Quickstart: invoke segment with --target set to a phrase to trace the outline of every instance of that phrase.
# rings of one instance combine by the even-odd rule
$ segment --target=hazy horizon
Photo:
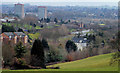
[[[19,2],[20,3],[33,5],[37,5],[50,6],[118,6],[118,2],[28,2],[30,3],[26,2]],[[18,2],[2,2],[2,4],[13,4],[18,3]]]

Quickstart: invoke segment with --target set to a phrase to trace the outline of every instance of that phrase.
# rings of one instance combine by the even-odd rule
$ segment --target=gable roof
[[[77,38],[79,37],[74,37],[72,38],[73,42],[78,43],[80,43],[81,40],[81,43],[87,43],[87,39],[82,37]]]
[[[15,33],[11,32],[5,32],[1,34],[4,34],[4,36],[14,38],[12,37],[19,36],[17,37],[22,37],[27,36],[22,32],[13,32]]]
[[[18,36],[24,37],[26,35],[22,32],[14,32],[15,35]]]
[[[14,37],[15,35],[11,32],[4,32],[5,35],[9,37],[9,36]]]

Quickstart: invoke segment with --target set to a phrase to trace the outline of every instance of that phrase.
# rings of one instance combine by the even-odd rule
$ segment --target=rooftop
[[[38,8],[47,8],[44,6],[38,6]]]
[[[18,4],[14,4],[17,5],[23,5],[25,4],[16,3]]]
[[[73,42],[78,43],[80,43],[81,40],[81,43],[86,43],[87,41],[87,39],[82,37],[77,38],[79,37],[74,37],[72,38]]]

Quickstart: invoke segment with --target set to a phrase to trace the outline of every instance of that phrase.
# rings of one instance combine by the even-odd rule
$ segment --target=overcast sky
[[[1,5],[1,3],[4,4],[9,4],[10,1],[10,5],[12,2],[12,4],[19,3],[28,3],[34,5],[50,6],[106,6],[104,5],[113,6],[118,6],[118,3],[120,0],[2,0],[2,2],[0,2]],[[95,2],[100,2],[98,3],[93,3]],[[109,3],[110,2],[112,3]]]
[[[119,2],[120,0],[2,0],[2,2]]]

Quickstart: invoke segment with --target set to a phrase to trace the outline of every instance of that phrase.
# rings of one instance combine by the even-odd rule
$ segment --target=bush
[[[68,53],[72,51],[76,51],[77,50],[77,46],[76,45],[73,41],[69,40],[68,40],[65,46],[67,51],[68,51]]]
[[[46,61],[47,63],[54,62],[62,61],[63,59],[63,57],[59,50],[51,50],[47,53],[46,57]]]

